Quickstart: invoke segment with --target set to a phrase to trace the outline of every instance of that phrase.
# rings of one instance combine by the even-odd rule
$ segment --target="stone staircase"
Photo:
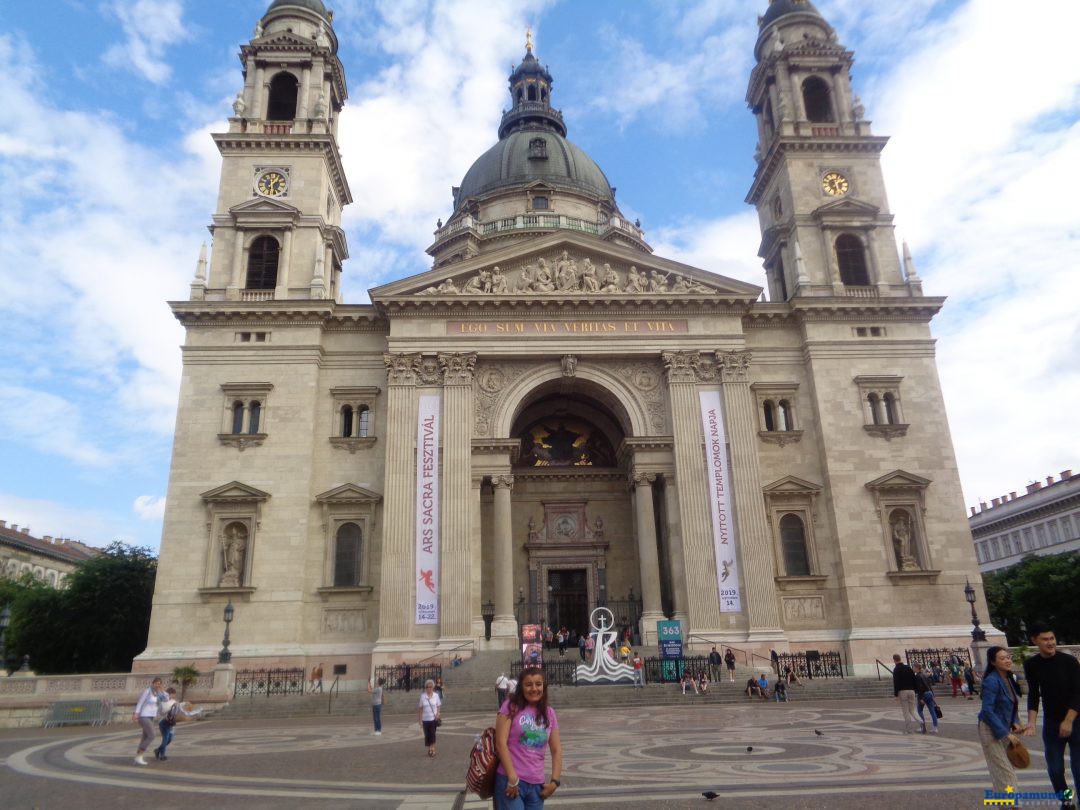
[[[606,686],[551,686],[551,699],[555,707],[578,709],[667,705],[674,706],[732,705],[750,703],[743,690],[747,679],[761,672],[740,665],[736,671],[735,683],[724,681],[710,685],[708,693],[683,695],[678,684],[649,684],[642,690],[628,685]],[[370,717],[370,695],[366,692],[345,692],[334,695],[332,703],[327,695],[240,698],[208,714],[216,719],[265,719],[334,716]],[[500,672],[510,670],[507,652],[486,652],[455,668],[444,668],[445,706],[448,713],[496,712],[495,679]],[[833,700],[889,699],[893,697],[891,679],[860,678],[803,680],[803,686],[791,685],[787,690],[792,703]],[[421,692],[388,691],[384,693],[384,715],[414,713]]]

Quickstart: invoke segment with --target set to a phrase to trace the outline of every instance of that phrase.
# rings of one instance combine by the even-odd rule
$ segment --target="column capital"
[[[716,351],[717,366],[722,383],[739,382],[747,382],[749,369],[752,357],[752,353],[748,351],[731,351]]]
[[[491,477],[492,486],[496,489],[500,489],[504,488],[509,490],[513,488],[514,482],[514,475],[495,475]]]
[[[475,352],[467,353],[438,353],[437,358],[443,377],[444,385],[472,385],[477,357]]]
[[[393,385],[415,385],[417,372],[422,356],[418,353],[384,353],[383,359],[388,371],[388,384]]]
[[[708,382],[715,379],[715,373],[710,364],[700,351],[663,351],[661,357],[669,384],[680,383]]]
[[[631,488],[635,488],[642,486],[651,486],[657,479],[658,475],[652,472],[634,471],[628,477],[628,482]]]

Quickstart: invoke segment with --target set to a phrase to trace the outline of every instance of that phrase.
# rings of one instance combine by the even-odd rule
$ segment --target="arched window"
[[[841,280],[845,285],[868,286],[870,282],[864,246],[862,242],[858,237],[851,234],[841,234],[836,241],[836,256]]]
[[[802,520],[796,514],[785,514],[780,521],[781,544],[784,560],[785,572],[787,576],[808,576],[810,572],[804,525]]]
[[[341,408],[342,419],[341,436],[347,438],[353,436],[353,409],[351,405],[346,404]]]
[[[55,587],[57,583],[57,573],[54,571],[49,571],[46,576],[46,580],[48,585],[52,587]]]
[[[795,430],[792,409],[789,400],[781,400],[779,403],[779,430],[787,431],[791,431]]]
[[[360,527],[356,524],[349,522],[341,525],[335,538],[334,587],[350,587],[358,585],[360,581],[360,556],[362,535]]]
[[[281,72],[274,76],[270,83],[266,117],[267,121],[292,121],[296,115],[298,88],[298,82],[295,76],[287,72]]]
[[[537,89],[535,85],[529,85],[527,92],[528,96],[528,101],[533,102],[537,101]]]
[[[876,393],[870,393],[867,397],[867,401],[869,406],[874,426],[875,425],[883,424],[880,399]]]
[[[361,405],[358,409],[358,431],[357,435],[362,438],[367,438],[370,434],[370,408]]]
[[[895,397],[891,392],[887,392],[882,396],[887,424],[894,425],[900,423],[899,415]]]
[[[277,241],[272,236],[260,236],[253,241],[249,250],[246,290],[273,290],[276,285],[280,249]]]
[[[770,400],[766,400],[763,404],[763,412],[765,427],[765,431],[776,431],[776,426],[775,415],[773,402]]]
[[[240,401],[235,401],[232,407],[232,434],[241,434],[243,431],[244,403]]]
[[[261,411],[261,403],[258,401],[252,401],[249,406],[249,423],[248,434],[259,434]]]
[[[830,90],[827,83],[819,77],[813,76],[804,81],[802,86],[804,105],[808,121],[814,123],[828,123],[834,121]]]

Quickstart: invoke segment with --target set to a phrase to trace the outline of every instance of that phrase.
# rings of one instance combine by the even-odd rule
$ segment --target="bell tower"
[[[770,301],[783,301],[806,296],[838,296],[862,298],[921,295],[921,286],[912,268],[906,277],[901,269],[880,163],[880,154],[889,139],[873,135],[862,104],[852,91],[851,70],[855,55],[840,44],[836,32],[808,0],[773,0],[759,22],[759,35],[755,47],[756,64],[748,84],[747,101],[756,118],[759,134],[754,181],[745,201],[756,206],[763,238],[759,250],[766,270]]]
[[[212,135],[223,158],[218,200],[212,224],[213,246],[208,275],[202,260],[190,293],[193,300],[255,301],[322,299],[340,300],[340,273],[348,252],[341,220],[342,208],[352,201],[337,142],[338,118],[348,94],[332,21],[333,17],[321,0],[273,0],[248,43],[240,48],[244,85],[234,101],[228,132]]]

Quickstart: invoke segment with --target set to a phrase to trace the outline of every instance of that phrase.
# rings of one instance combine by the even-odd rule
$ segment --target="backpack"
[[[475,793],[483,800],[492,798],[494,791],[494,783],[498,761],[496,746],[495,727],[488,727],[478,736],[470,753],[469,763],[466,776],[467,790]]]
[[[177,722],[179,703],[175,703],[167,712],[164,718],[165,723],[170,726],[175,726]]]

